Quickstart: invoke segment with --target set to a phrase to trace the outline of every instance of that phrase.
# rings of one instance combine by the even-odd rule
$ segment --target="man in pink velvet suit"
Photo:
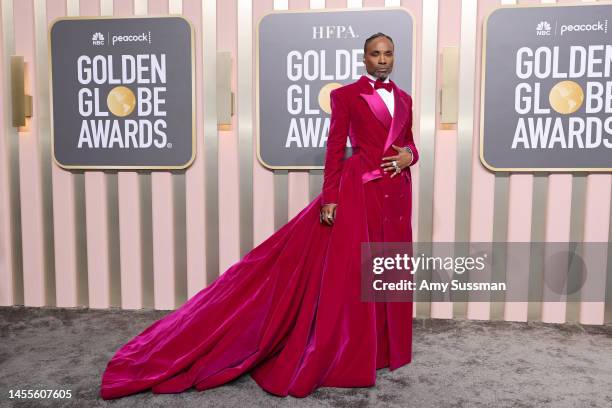
[[[321,222],[337,227],[336,216],[353,210],[363,200],[365,217],[361,214],[352,214],[353,219],[365,218],[367,226],[367,238],[361,238],[365,242],[412,242],[411,222],[412,204],[411,174],[410,167],[418,161],[418,151],[414,143],[412,132],[412,98],[389,79],[394,60],[393,56],[394,46],[391,38],[381,33],[377,33],[366,40],[364,47],[364,62],[367,73],[356,82],[331,91],[332,116],[328,139],[320,214]],[[376,346],[376,368],[388,366],[393,370],[411,361],[412,347],[412,302],[377,302],[361,308],[370,312],[375,308],[377,332]],[[363,188],[356,194],[351,193],[347,187],[351,176],[358,179]],[[348,134],[354,153],[348,160],[342,161]],[[346,191],[343,198],[343,186]]]
[[[107,400],[150,389],[155,393],[177,393],[193,387],[200,391],[221,385],[247,372],[267,392],[281,396],[305,397],[320,387],[367,387],[375,384],[377,368],[387,367],[394,370],[410,362],[412,355],[412,302],[361,302],[361,246],[363,242],[411,242],[411,166],[417,162],[418,154],[412,135],[412,98],[389,79],[393,64],[393,42],[388,36],[379,33],[366,40],[364,60],[368,74],[353,83],[334,90],[331,94],[332,115],[328,140],[322,193],[283,226],[176,310],[154,323],[121,347],[110,360],[103,374],[100,395]],[[351,140],[354,155],[343,160],[347,137]]]

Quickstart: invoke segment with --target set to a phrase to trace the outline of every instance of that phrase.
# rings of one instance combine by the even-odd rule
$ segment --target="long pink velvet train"
[[[193,387],[200,391],[221,385],[247,372],[264,390],[279,396],[305,397],[320,387],[365,387],[375,385],[377,368],[388,367],[393,370],[412,361],[412,302],[361,302],[360,251],[362,242],[390,242],[411,241],[411,180],[409,169],[400,177],[390,177],[376,169],[382,151],[391,153],[391,141],[401,145],[410,144],[418,158],[411,131],[411,99],[396,87],[396,114],[393,120],[380,109],[381,99],[372,95],[372,88],[363,77],[360,81],[345,87],[346,92],[362,93],[357,118],[365,123],[362,130],[356,125],[350,127],[350,135],[355,154],[344,161],[337,173],[338,186],[336,220],[333,227],[321,225],[318,218],[323,196],[318,196],[286,224],[233,265],[211,284],[190,298],[184,305],[153,324],[120,348],[108,364],[102,378],[100,394],[103,399],[117,398],[150,389],[155,393],[177,393]],[[333,169],[330,157],[342,155],[349,130],[348,118],[332,112],[326,171]],[[340,94],[332,92],[332,105]]]
[[[384,313],[387,305],[404,306],[411,320],[413,303],[360,303],[359,298],[359,263],[360,237],[367,231],[361,220],[364,215],[338,211],[334,228],[319,225],[320,196],[316,198],[286,225],[235,264],[210,285],[189,299],[184,305],[153,324],[118,350],[104,371],[100,395],[105,399],[117,398],[152,388],[153,393],[177,393],[194,386],[200,391],[220,385],[248,372],[264,390],[280,396],[305,397],[320,386],[350,387],[371,386],[375,384],[377,368],[386,367],[392,359],[392,370],[411,361],[411,324],[407,321],[404,334],[397,342],[405,341],[398,355],[389,356],[388,336]]]

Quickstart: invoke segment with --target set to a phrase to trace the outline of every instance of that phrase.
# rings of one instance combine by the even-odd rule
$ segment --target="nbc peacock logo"
[[[550,36],[551,34],[551,26],[549,22],[545,21],[540,21],[537,25],[536,30],[536,34],[539,36]]]
[[[97,46],[104,45],[104,41],[105,41],[103,34],[99,32],[97,32],[92,35],[92,44]]]

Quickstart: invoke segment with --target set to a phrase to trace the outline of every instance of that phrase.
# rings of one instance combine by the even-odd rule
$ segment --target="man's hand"
[[[320,222],[325,225],[332,226],[335,220],[335,215],[337,204],[335,203],[330,203],[323,205],[320,212]]]
[[[388,162],[381,164],[381,166],[385,172],[392,171],[391,178],[399,174],[400,173],[396,173],[395,169],[392,163],[395,159],[399,168],[403,170],[404,168],[409,166],[412,163],[413,159],[412,153],[402,148],[395,145],[391,145],[399,154],[392,156],[384,157],[381,159]]]

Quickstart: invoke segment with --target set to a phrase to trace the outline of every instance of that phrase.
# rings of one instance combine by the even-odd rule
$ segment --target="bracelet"
[[[407,164],[409,165],[407,166],[409,166],[413,163],[414,159],[414,155],[413,152],[409,146],[404,146],[403,149],[407,150],[410,154],[411,152],[411,162]]]

